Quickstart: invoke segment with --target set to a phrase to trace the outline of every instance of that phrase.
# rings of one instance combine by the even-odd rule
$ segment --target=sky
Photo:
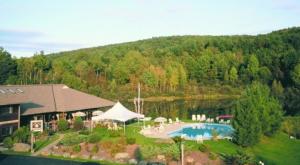
[[[272,31],[290,27],[300,26],[300,0],[228,0],[224,1],[218,0],[105,0],[28,0],[24,1],[16,0],[0,0],[0,47],[2,47],[16,57],[27,57],[31,56],[35,53],[43,50],[46,54],[77,49],[138,40],[161,36],[184,35],[221,35],[244,34],[252,35],[268,33]]]

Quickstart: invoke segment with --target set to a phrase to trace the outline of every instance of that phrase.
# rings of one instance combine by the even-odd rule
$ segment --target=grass
[[[256,155],[257,159],[263,160],[266,164],[287,165],[299,164],[300,160],[300,140],[290,139],[289,139],[288,135],[287,135],[283,133],[279,133],[273,137],[264,137],[262,138],[260,143],[251,148],[247,149],[252,152]]]

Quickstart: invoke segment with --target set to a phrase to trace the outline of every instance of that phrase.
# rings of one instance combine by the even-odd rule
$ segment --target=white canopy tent
[[[136,118],[141,119],[139,118],[144,118],[144,115],[133,112],[129,110],[125,107],[119,102],[117,102],[113,107],[102,114],[101,115],[92,117],[92,121],[95,122],[103,120],[116,120],[124,123],[124,133],[125,131],[125,122],[129,120],[135,119]]]

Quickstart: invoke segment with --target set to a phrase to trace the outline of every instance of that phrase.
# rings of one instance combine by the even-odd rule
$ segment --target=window
[[[0,117],[2,115],[6,115],[10,113],[10,106],[0,106]]]
[[[7,126],[9,127],[2,127],[1,130],[1,136],[7,136],[11,134],[12,130],[11,126]]]

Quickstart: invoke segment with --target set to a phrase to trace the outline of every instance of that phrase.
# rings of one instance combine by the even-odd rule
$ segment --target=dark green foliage
[[[134,156],[137,161],[139,162],[143,160],[143,156],[141,151],[139,147],[134,151]]]
[[[61,131],[65,131],[69,128],[68,123],[68,121],[64,119],[62,119],[58,121],[58,130]]]
[[[3,141],[3,143],[4,147],[8,148],[12,148],[14,143],[11,137],[6,137]]]
[[[208,146],[204,144],[201,144],[198,148],[199,151],[206,153],[210,152],[210,150]]]
[[[84,124],[82,118],[80,117],[76,117],[74,123],[74,130],[78,131],[84,128]]]
[[[79,131],[79,134],[85,135],[89,135],[90,133],[90,131],[86,129],[84,130]]]
[[[255,82],[247,88],[245,92],[243,93],[241,97],[236,103],[234,107],[234,115],[233,126],[235,129],[234,139],[237,144],[244,146],[251,146],[259,142],[259,139],[262,134],[270,136],[276,132],[280,127],[282,119],[282,108],[278,100],[277,100],[270,95],[269,88],[265,85]]]
[[[0,47],[0,79],[0,84],[1,84],[5,83],[7,79],[11,76],[15,75],[17,71],[17,66],[15,60],[11,58],[11,55],[6,51],[2,48]]]
[[[229,165],[253,165],[255,164],[254,157],[254,156],[242,150],[238,150],[236,154],[229,155],[225,155],[224,157],[225,159],[225,163]]]
[[[101,139],[101,134],[97,133],[93,133],[89,135],[88,138],[88,142],[91,143],[96,143],[100,141]]]
[[[129,144],[135,144],[136,142],[136,138],[126,138],[126,143]]]
[[[75,145],[75,147],[74,145],[72,149],[73,151],[73,152],[77,153],[81,151],[81,146],[79,145]]]
[[[13,139],[15,142],[28,143],[30,139],[30,132],[29,128],[24,126],[25,127],[21,127],[14,132],[12,138],[13,136]]]

